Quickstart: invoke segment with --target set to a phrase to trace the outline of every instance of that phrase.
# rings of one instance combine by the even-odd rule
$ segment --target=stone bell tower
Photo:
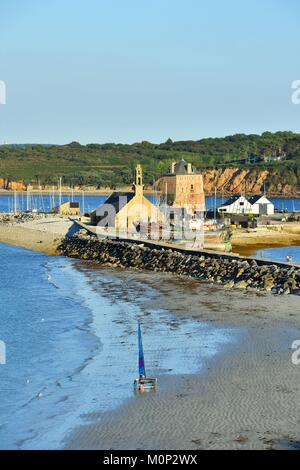
[[[169,206],[180,208],[185,208],[192,213],[205,211],[205,196],[203,186],[203,177],[201,173],[197,172],[191,163],[187,163],[183,158],[181,161],[172,163],[169,173],[165,174],[159,181],[159,186],[161,190],[163,200],[167,201]]]
[[[135,181],[134,188],[136,197],[137,196],[143,196],[143,180],[142,169],[140,164],[138,164],[135,169]]]

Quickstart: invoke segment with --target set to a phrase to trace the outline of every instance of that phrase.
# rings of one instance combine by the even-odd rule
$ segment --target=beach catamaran
[[[142,336],[140,324],[138,324],[138,360],[139,378],[134,380],[134,385],[135,389],[141,392],[149,391],[152,390],[156,390],[157,386],[157,378],[147,378],[146,375],[144,357],[142,341]]]

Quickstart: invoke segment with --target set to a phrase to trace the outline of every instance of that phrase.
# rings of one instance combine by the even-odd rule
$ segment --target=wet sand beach
[[[260,227],[256,229],[241,229],[238,231],[233,233],[231,240],[232,247],[232,251],[242,256],[250,256],[256,253],[257,250],[263,249],[280,247],[299,246],[300,244],[300,226],[299,222],[292,222],[276,226],[271,226],[267,228]]]
[[[291,362],[291,343],[300,338],[300,319],[298,298],[293,296],[273,296],[269,294],[244,294],[211,287],[189,279],[185,280],[167,275],[113,271],[115,275],[134,288],[141,281],[155,290],[156,296],[143,305],[144,311],[158,307],[172,312],[179,323],[189,316],[196,322],[207,321],[216,327],[223,325],[240,328],[239,341],[225,346],[220,354],[205,360],[205,366],[199,373],[184,375],[172,371],[172,375],[159,376],[159,387],[157,392],[143,395],[134,395],[121,406],[110,412],[91,413],[83,417],[88,423],[79,427],[65,443],[65,448],[76,449],[250,449],[295,448],[300,441],[299,367]],[[174,328],[174,341],[176,344],[176,328]],[[195,359],[191,353],[191,360]]]

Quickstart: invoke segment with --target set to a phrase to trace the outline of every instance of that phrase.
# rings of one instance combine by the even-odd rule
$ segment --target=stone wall
[[[205,254],[191,254],[163,248],[153,248],[140,244],[107,239],[99,240],[95,237],[86,234],[86,232],[80,231],[76,236],[65,238],[58,249],[59,253],[69,257],[77,258],[112,267],[135,268],[135,269],[174,273],[178,275],[189,276],[204,281],[221,285],[226,288],[246,289],[250,291],[269,291],[279,294],[293,294],[300,295],[300,271],[297,267],[258,262],[254,260],[239,259]]]

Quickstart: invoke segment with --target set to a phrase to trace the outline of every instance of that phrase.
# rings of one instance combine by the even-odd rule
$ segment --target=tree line
[[[291,174],[296,181],[300,180],[300,134],[291,132],[266,132],[261,135],[251,134],[238,134],[221,138],[208,138],[192,141],[174,141],[170,139],[163,143],[157,144],[145,141],[131,144],[110,143],[102,144],[92,143],[85,145],[75,142],[65,145],[10,145],[0,146],[0,177],[15,180],[22,180],[26,184],[56,185],[59,177],[63,177],[63,184],[70,186],[82,186],[111,187],[121,185],[130,185],[133,181],[135,164],[141,163],[144,170],[144,182],[149,185],[160,176],[167,171],[173,161],[177,161],[183,158],[201,170],[231,166],[242,167],[253,166],[259,168],[275,168],[279,179]],[[285,158],[278,162],[266,162],[262,159],[280,150],[285,154]]]

